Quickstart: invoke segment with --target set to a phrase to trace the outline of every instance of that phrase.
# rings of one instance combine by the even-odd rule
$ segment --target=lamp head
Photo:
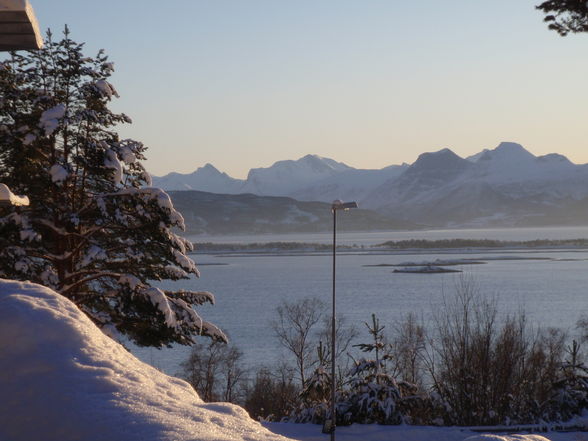
[[[333,211],[340,210],[348,210],[352,208],[358,208],[358,204],[354,201],[350,202],[344,202],[340,200],[334,200],[332,204],[332,209]]]

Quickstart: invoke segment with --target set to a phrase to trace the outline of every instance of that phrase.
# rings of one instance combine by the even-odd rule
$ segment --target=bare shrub
[[[394,330],[394,334],[391,344],[391,363],[393,375],[403,381],[416,385],[422,388],[424,384],[425,370],[426,334],[425,328],[423,324],[418,322],[417,315],[411,312],[406,315],[404,319]]]
[[[287,415],[297,402],[301,390],[293,382],[293,370],[285,364],[281,364],[274,369],[264,367],[258,370],[254,381],[247,392],[247,397],[244,407],[252,418],[269,421],[279,421]]]
[[[325,304],[317,298],[306,298],[296,302],[290,302],[284,301],[281,305],[276,308],[278,319],[271,322],[272,328],[281,345],[289,351],[294,357],[298,377],[302,389],[306,384],[307,373],[314,363],[314,352],[316,345],[313,339],[313,333],[323,317],[325,313]]]
[[[432,342],[433,356],[429,365],[434,389],[448,405],[448,410],[444,416],[447,422],[462,425],[481,425],[505,423],[526,423],[535,422],[549,417],[553,386],[559,376],[563,354],[565,334],[558,330],[550,329],[532,334],[528,331],[524,314],[520,313],[506,317],[501,324],[497,319],[496,300],[488,300],[480,296],[472,279],[462,278],[458,281],[456,296],[450,301],[446,300],[436,320],[437,339]]]
[[[242,365],[242,352],[237,348],[218,341],[214,341],[207,344],[198,342],[193,345],[189,358],[181,364],[183,371],[181,376],[191,384],[205,402],[222,401],[242,404],[246,382],[246,372]]]
[[[331,354],[331,317],[327,313],[325,303],[318,299],[309,297],[298,301],[290,302],[284,301],[276,310],[278,318],[270,323],[280,344],[293,356],[300,387],[303,390],[307,385],[309,375],[313,373],[319,361],[316,351],[320,344],[325,369],[330,370]],[[336,364],[340,369],[336,379],[340,386],[343,380],[344,371],[348,365],[348,361],[345,355],[352,341],[358,334],[354,326],[349,326],[343,317],[337,317],[335,329],[336,353]]]

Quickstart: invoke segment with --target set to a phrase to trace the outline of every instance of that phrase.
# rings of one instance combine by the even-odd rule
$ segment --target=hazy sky
[[[296,159],[310,152],[333,158],[358,168],[376,168],[415,160],[419,153],[448,147],[463,157],[506,141],[519,142],[536,155],[559,151],[577,163],[588,163],[588,35],[573,35],[563,38],[548,30],[534,7],[540,0],[424,0],[418,1],[376,0],[31,0],[43,29],[49,27],[58,34],[67,22],[76,41],[85,41],[88,55],[103,47],[117,67],[112,82],[122,96],[112,108],[132,116],[134,124],[121,130],[122,134],[142,141],[149,146],[147,168],[158,175],[172,171],[189,172],[208,162],[235,177],[244,178],[250,167],[267,166],[280,159]]]

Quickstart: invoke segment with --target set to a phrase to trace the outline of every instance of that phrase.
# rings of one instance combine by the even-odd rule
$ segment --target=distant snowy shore
[[[467,253],[506,250],[522,251],[531,250],[541,251],[562,250],[581,250],[588,249],[588,239],[541,240],[519,241],[508,241],[481,239],[450,239],[436,240],[410,239],[412,240],[389,241],[375,245],[337,244],[337,251],[342,252],[351,252],[375,254],[400,254],[414,251],[432,253],[436,252],[465,254]],[[313,242],[281,242],[224,243],[204,242],[194,242],[195,250],[192,254],[201,254],[220,253],[224,254],[295,253],[332,253],[332,244]]]

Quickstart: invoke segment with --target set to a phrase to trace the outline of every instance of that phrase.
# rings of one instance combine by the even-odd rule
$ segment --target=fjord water
[[[502,249],[487,251],[460,250],[448,252],[405,252],[397,254],[368,254],[363,251],[339,253],[337,259],[337,313],[364,332],[363,324],[375,312],[388,330],[393,329],[408,312],[415,313],[430,327],[445,298],[452,297],[460,277],[466,277],[474,281],[481,295],[496,297],[501,316],[523,310],[531,327],[557,327],[575,334],[575,322],[588,308],[586,288],[588,284],[588,250],[567,249],[531,250],[515,250]],[[308,297],[319,297],[329,306],[331,298],[331,254],[206,255],[200,254],[193,256],[200,266],[201,278],[175,282],[174,288],[212,291],[216,296],[216,306],[203,306],[198,309],[204,319],[215,323],[228,333],[230,338],[244,353],[246,363],[251,366],[275,363],[283,354],[272,333],[270,323],[275,317],[275,308],[284,300],[292,301]],[[572,228],[558,228],[475,230],[444,230],[413,232],[339,233],[339,243],[364,245],[411,238],[434,239],[461,238],[515,240],[588,238],[588,227]],[[486,260],[486,264],[460,266],[462,274],[394,274],[391,267],[372,267],[364,265],[394,264],[460,258]],[[179,364],[187,358],[190,348],[180,347],[160,350],[137,348],[132,349],[139,357],[170,374],[179,373]],[[225,243],[259,243],[279,241],[330,242],[331,234],[318,235],[295,235],[236,237],[222,237]],[[217,238],[191,238],[201,242],[222,242]]]

